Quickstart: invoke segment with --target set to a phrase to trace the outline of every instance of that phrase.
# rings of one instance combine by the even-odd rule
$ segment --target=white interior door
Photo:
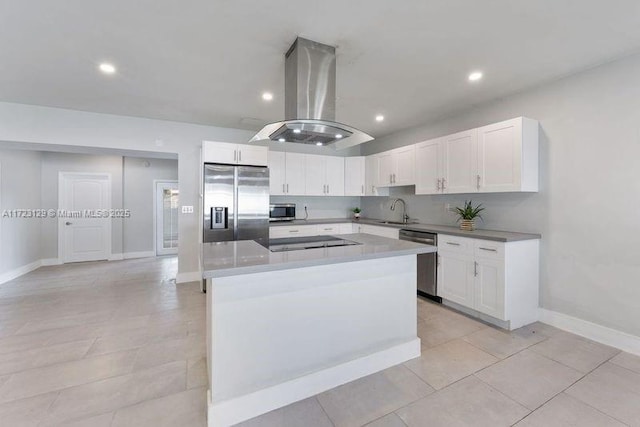
[[[156,207],[156,255],[166,255],[177,254],[178,248],[178,231],[179,197],[178,182],[174,181],[157,181],[156,186],[155,203]]]
[[[110,216],[111,202],[111,178],[109,174],[101,173],[96,174],[88,173],[69,173],[61,172],[59,180],[59,209],[66,214],[59,216],[59,247],[60,257],[64,263],[85,261],[106,260],[110,258],[111,252],[111,220]]]

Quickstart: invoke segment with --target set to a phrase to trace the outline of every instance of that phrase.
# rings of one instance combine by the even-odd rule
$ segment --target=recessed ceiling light
[[[279,138],[278,141],[281,142],[285,142],[286,141],[285,138]]]
[[[297,134],[301,133],[301,130],[299,129],[294,129],[293,132]]]
[[[384,116],[382,115],[376,115],[375,119],[377,122],[381,122],[384,121]]]
[[[101,71],[106,74],[114,74],[116,71],[116,69],[114,65],[109,63],[101,63],[99,66],[100,71]]]
[[[479,71],[475,71],[475,72],[470,73],[468,77],[468,80],[474,82],[472,81],[477,81],[483,78],[483,73]]]
[[[270,101],[273,100],[273,94],[269,92],[264,92],[262,95],[262,99],[266,101]]]
[[[317,147],[318,146],[322,146],[324,144],[321,142],[316,142]]]
[[[340,139],[344,137],[343,136],[342,134],[336,134],[335,137],[336,139]]]

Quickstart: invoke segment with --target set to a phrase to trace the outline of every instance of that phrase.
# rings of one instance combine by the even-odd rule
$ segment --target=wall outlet
[[[452,207],[450,203],[445,203],[444,208],[446,213],[456,213],[455,208],[456,207]]]
[[[192,206],[182,206],[182,213],[185,214],[189,214],[194,213],[194,207]]]

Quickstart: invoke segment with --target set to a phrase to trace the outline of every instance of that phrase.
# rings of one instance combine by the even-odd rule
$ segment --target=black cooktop
[[[269,250],[273,252],[279,252],[300,250],[313,249],[328,247],[332,247],[356,245],[360,245],[360,243],[332,236],[310,236],[308,237],[279,238],[277,239],[269,239]]]

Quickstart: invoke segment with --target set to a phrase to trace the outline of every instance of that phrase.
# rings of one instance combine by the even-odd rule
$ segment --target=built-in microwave
[[[270,204],[270,210],[269,221],[292,221],[296,219],[296,205],[288,203],[279,203],[275,204]]]

